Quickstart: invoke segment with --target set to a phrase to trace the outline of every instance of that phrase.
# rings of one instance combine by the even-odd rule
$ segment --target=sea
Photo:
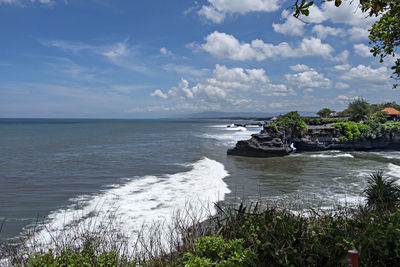
[[[51,232],[60,230],[77,221],[86,221],[97,214],[111,212],[118,218],[119,226],[127,233],[135,233],[140,226],[149,223],[172,220],[175,212],[186,207],[189,202],[208,207],[211,214],[215,212],[215,203],[233,203],[263,201],[269,203],[285,203],[301,209],[329,209],[337,205],[357,205],[365,201],[363,194],[369,175],[375,171],[382,170],[384,174],[400,182],[400,152],[392,151],[351,152],[331,151],[312,153],[293,153],[287,157],[265,158],[252,158],[229,156],[225,152],[240,140],[249,139],[253,133],[258,133],[262,127],[226,127],[234,123],[250,123],[242,121],[194,119],[114,120],[90,119],[0,119],[0,243],[14,242],[33,229],[45,229],[44,238],[52,237]]]

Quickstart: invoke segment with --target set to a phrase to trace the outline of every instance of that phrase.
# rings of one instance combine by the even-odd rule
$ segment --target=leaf
[[[301,13],[306,16],[308,16],[310,12],[308,9],[304,9],[306,10],[301,10]]]
[[[335,6],[338,7],[342,4],[342,0],[335,0]]]

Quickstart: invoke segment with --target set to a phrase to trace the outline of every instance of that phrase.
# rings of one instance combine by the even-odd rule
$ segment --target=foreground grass
[[[135,266],[139,264],[143,266],[345,266],[347,262],[347,249],[358,249],[360,266],[396,266],[400,261],[400,208],[390,212],[386,211],[366,210],[362,207],[354,210],[345,209],[337,210],[332,214],[319,214],[312,211],[308,216],[296,215],[289,210],[275,207],[267,207],[261,208],[241,205],[237,208],[228,207],[220,208],[219,215],[213,218],[211,224],[207,224],[212,234],[203,236],[193,239],[191,243],[180,247],[175,253],[165,254],[160,257],[145,260],[137,259],[130,259],[113,251],[99,253],[96,247],[88,242],[79,249],[64,248],[61,252],[56,253],[52,251],[37,253],[27,256],[24,261],[12,263],[14,265],[38,267],[43,266]]]
[[[337,208],[329,212],[311,210],[306,214],[301,215],[288,209],[275,206],[247,205],[242,204],[236,207],[216,205],[219,211],[217,215],[204,222],[196,218],[195,212],[187,212],[178,216],[174,225],[169,230],[172,237],[168,246],[174,249],[164,250],[155,231],[147,245],[138,253],[123,254],[132,250],[124,248],[125,244],[114,238],[109,239],[107,235],[115,235],[115,231],[109,232],[82,231],[68,241],[59,242],[56,250],[25,250],[23,245],[10,250],[5,247],[1,250],[0,259],[7,256],[9,265],[34,267],[55,266],[146,266],[347,266],[347,250],[358,250],[360,266],[397,266],[400,261],[400,188],[391,180],[383,177],[382,171],[370,175],[369,184],[364,193],[368,200],[366,205],[355,208]],[[75,242],[76,238],[80,239],[79,245]]]

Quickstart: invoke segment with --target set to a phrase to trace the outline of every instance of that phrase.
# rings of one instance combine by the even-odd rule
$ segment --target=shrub
[[[349,122],[345,122],[337,123],[333,126],[343,132],[345,138],[338,138],[342,141],[354,141],[359,140],[363,133],[369,130],[370,127],[366,124],[361,123],[357,123],[350,121]]]
[[[243,239],[233,239],[226,242],[222,237],[205,236],[196,240],[194,251],[185,253],[183,260],[184,266],[254,266],[255,253],[250,250],[243,247]]]
[[[271,123],[270,125],[269,123],[269,129],[276,133],[278,133],[278,129],[276,124],[275,123]]]
[[[290,132],[294,137],[300,136],[307,130],[307,126],[297,111],[292,111],[280,117],[277,124],[283,127]]]
[[[400,203],[400,188],[396,185],[394,180],[387,178],[383,177],[382,171],[378,171],[372,174],[371,174],[368,180],[368,187],[364,191],[365,196],[366,194],[367,200],[367,205],[372,208],[378,210],[386,211],[387,210],[394,210],[396,206]]]

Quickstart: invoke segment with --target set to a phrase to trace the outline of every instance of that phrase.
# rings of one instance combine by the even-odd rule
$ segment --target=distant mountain
[[[287,113],[287,112],[264,113],[260,112],[230,112],[212,111],[208,111],[206,112],[194,113],[192,114],[184,115],[181,117],[190,118],[234,118],[238,117],[243,118],[266,118],[276,116]],[[315,112],[299,111],[299,114],[303,116],[315,116],[316,114]]]

